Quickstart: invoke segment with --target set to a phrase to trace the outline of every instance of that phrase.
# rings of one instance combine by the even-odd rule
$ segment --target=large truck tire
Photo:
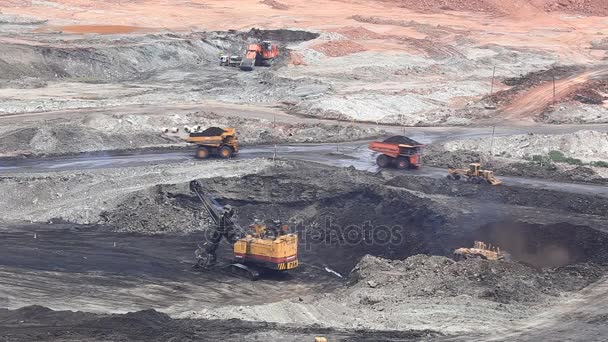
[[[203,146],[199,146],[196,153],[196,158],[199,159],[205,159],[209,157],[210,153],[209,149],[207,147]]]
[[[388,167],[391,162],[391,160],[392,158],[386,155],[382,154],[379,154],[376,160],[377,165],[382,168],[384,168]]]
[[[398,157],[396,160],[396,167],[401,170],[410,168],[410,162],[409,158],[403,157]]]
[[[219,148],[217,152],[218,156],[224,159],[226,159],[231,158],[233,154],[233,150],[228,146],[221,146],[223,147]]]

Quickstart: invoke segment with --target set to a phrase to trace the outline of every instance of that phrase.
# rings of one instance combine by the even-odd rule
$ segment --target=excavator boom
[[[190,181],[190,187],[191,191],[195,193],[201,201],[204,207],[214,222],[220,229],[225,229],[227,225],[234,230],[238,232],[243,232],[244,230],[238,223],[232,220],[232,216],[226,218],[226,209],[230,210],[231,208],[223,207],[213,198],[204,192],[201,185],[198,181]]]

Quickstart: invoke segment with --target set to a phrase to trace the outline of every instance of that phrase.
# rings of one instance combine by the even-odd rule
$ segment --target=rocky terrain
[[[218,1],[0,1],[0,193],[0,328],[1,341],[148,341],[253,340],[310,341],[321,335],[332,341],[601,341],[607,335],[608,245],[608,51],[606,45],[608,7],[603,0],[462,0]],[[228,242],[219,246],[217,268],[194,269],[195,250],[207,243],[214,224],[188,184],[194,179],[220,204],[234,207],[239,225],[285,223],[298,237],[298,267],[288,272],[263,274],[253,282],[226,272],[233,253]],[[402,134],[425,144],[422,168],[414,170],[381,169],[375,163],[376,154],[367,148],[370,139]],[[232,159],[195,160],[185,138],[192,127],[235,127],[242,150]],[[244,56],[246,45],[267,40],[279,46],[280,56],[268,67],[258,66],[250,72],[218,64],[221,55]],[[464,167],[478,161],[504,181],[500,187],[447,180],[446,167]],[[485,241],[509,253],[507,260],[453,259],[454,249],[473,246],[474,241]]]
[[[531,11],[540,12],[544,11],[551,12],[556,11],[569,13],[604,16],[608,15],[608,11],[601,0],[574,0],[570,1],[550,0],[519,0],[507,2],[492,0],[467,0],[451,1],[443,0],[423,1],[401,0],[382,0],[388,3],[420,11],[471,11],[486,12],[498,14],[520,14],[526,11]]]
[[[54,120],[50,122],[42,120],[0,128],[0,156],[9,157],[76,154],[85,152],[169,148],[192,146],[184,141],[188,135],[187,130],[195,126],[206,127],[232,127],[236,128],[240,143],[245,146],[266,144],[307,143],[321,143],[353,141],[373,138],[383,133],[382,129],[374,127],[362,127],[339,123],[289,123],[281,121],[277,123],[266,119],[247,119],[240,116],[218,115],[213,112],[184,112],[175,113],[149,114],[120,114],[108,115],[101,113],[94,113],[74,118]],[[163,131],[177,129],[177,133]]]
[[[442,167],[465,167],[469,163],[481,161],[487,168],[495,170],[499,174],[561,179],[577,181],[605,183],[608,178],[608,137],[605,132],[589,131],[579,131],[574,133],[549,135],[543,134],[527,134],[464,140],[457,140],[429,145],[426,149],[426,162],[430,165]]]

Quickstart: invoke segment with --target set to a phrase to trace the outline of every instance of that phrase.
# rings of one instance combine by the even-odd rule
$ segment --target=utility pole
[[[552,74],[553,88],[553,104],[555,104],[556,100],[556,86],[555,73]]]
[[[494,95],[493,94],[493,88],[495,79],[495,75],[496,67],[494,64],[493,68],[492,79],[491,83],[491,87],[490,96]]]
[[[495,132],[495,124],[493,127],[492,134],[490,150],[490,157],[492,158],[494,154],[493,153],[493,148]]]

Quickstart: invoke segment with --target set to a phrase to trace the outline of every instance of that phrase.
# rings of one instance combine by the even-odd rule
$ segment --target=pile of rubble
[[[485,299],[501,303],[522,302],[533,302],[541,300],[543,295],[558,296],[561,292],[579,290],[602,276],[602,268],[596,265],[584,264],[560,268],[539,270],[517,262],[491,261],[479,259],[470,259],[458,262],[442,256],[415,255],[404,260],[389,260],[367,255],[363,258],[351,273],[351,289],[364,290],[373,296],[390,297],[394,299],[409,297],[453,297],[465,295],[475,298]]]

